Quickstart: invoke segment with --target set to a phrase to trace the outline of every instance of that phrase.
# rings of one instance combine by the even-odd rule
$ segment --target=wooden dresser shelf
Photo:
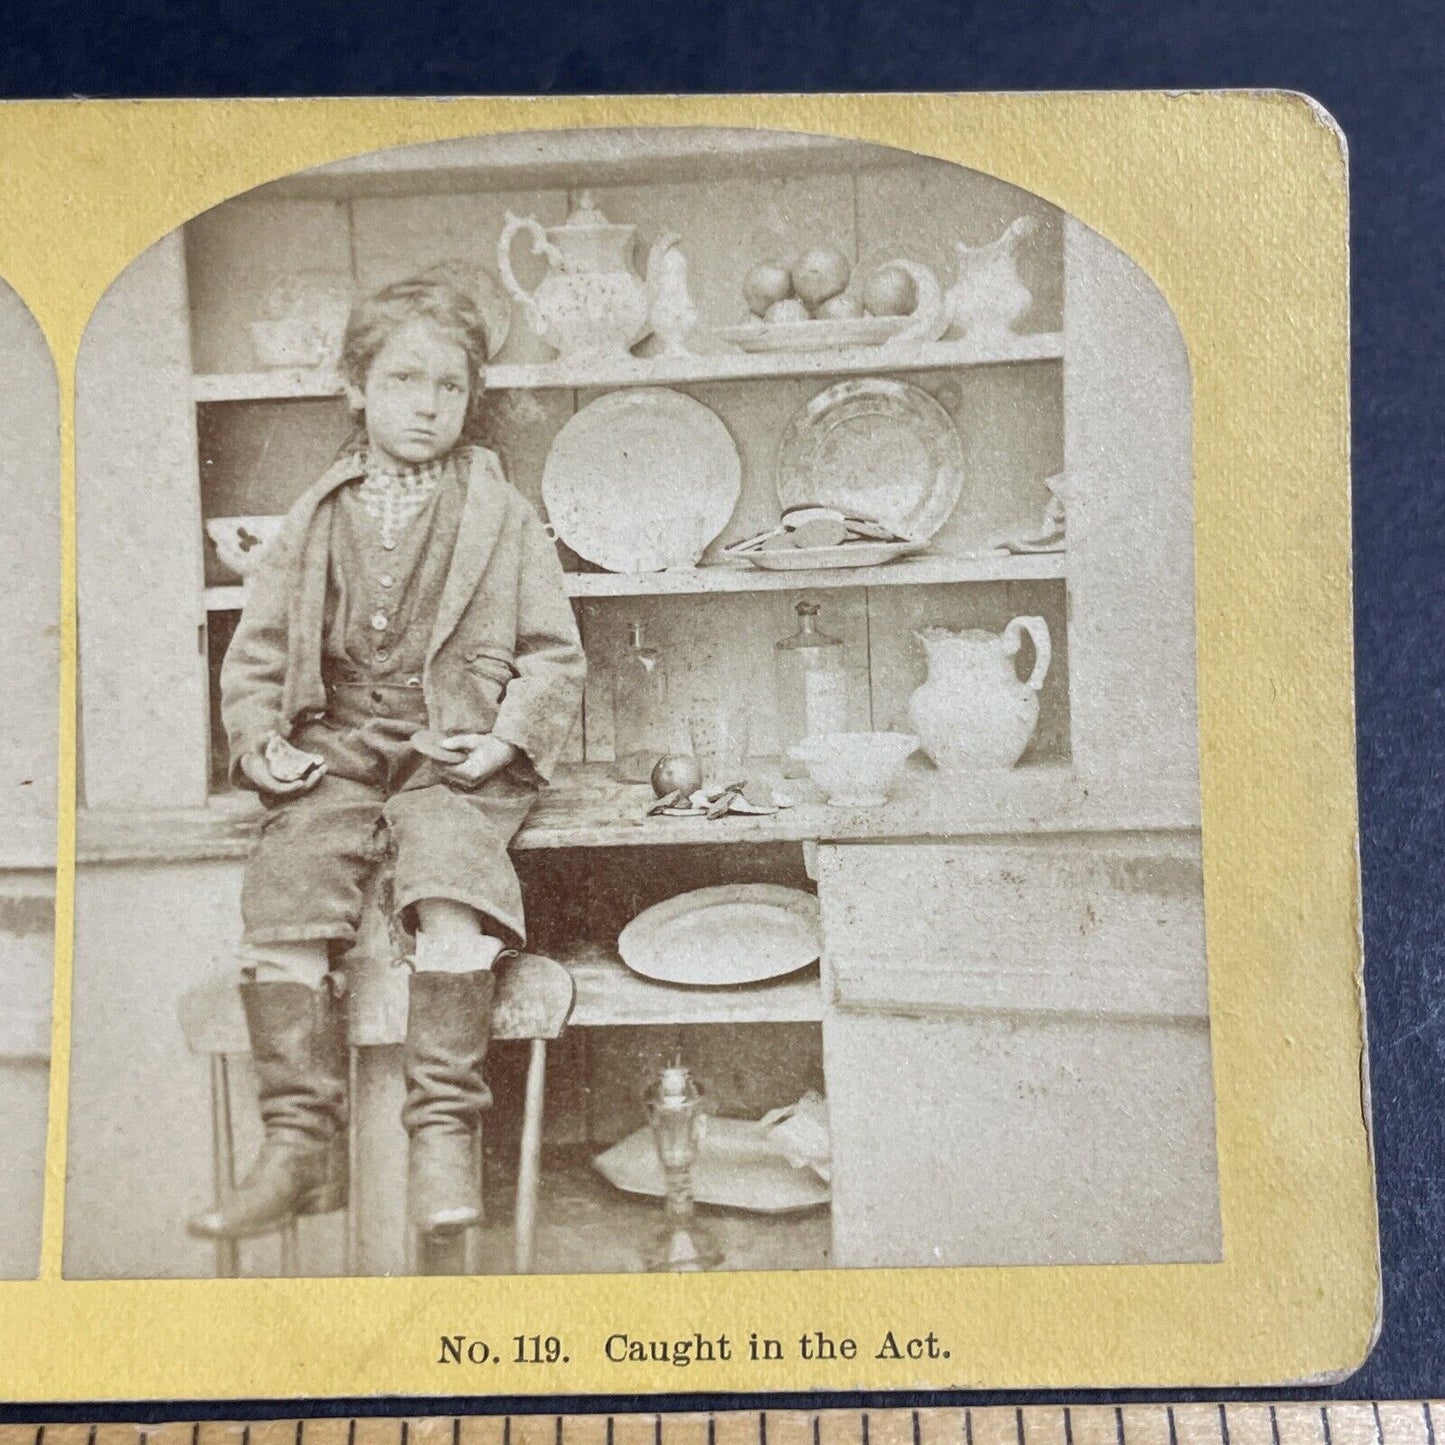
[[[722,819],[646,817],[651,788],[613,782],[604,763],[567,765],[541,797],[512,846],[519,850],[538,849],[779,843],[1197,829],[1200,821],[1197,783],[1158,779],[1139,789],[1107,788],[1101,795],[1083,784],[1065,762],[1021,766],[999,779],[957,780],[939,775],[921,755],[915,755],[892,802],[880,808],[851,808],[826,805],[806,779],[781,782],[797,805],[763,817],[730,816]],[[77,818],[77,859],[81,865],[244,859],[256,836],[261,809],[252,794],[230,793],[216,796],[203,808],[149,811],[79,811]],[[760,798],[778,778],[776,760],[756,759],[748,766]]]
[[[819,970],[816,965],[778,980],[732,987],[694,987],[657,982],[630,971],[614,951],[598,946],[585,946],[562,958],[576,985],[576,1000],[568,1025],[572,1027],[599,1027],[621,1025],[673,1025],[819,1021],[823,1013]]]
[[[719,593],[826,590],[888,586],[914,586],[1063,579],[1066,575],[1065,552],[1019,555],[1002,553],[973,556],[917,555],[876,566],[776,572],[733,563],[641,573],[567,572],[566,587],[570,597],[588,599],[673,596]],[[239,611],[245,604],[245,585],[208,586],[205,598],[207,612]]]
[[[500,364],[487,368],[487,390],[594,389],[818,376],[898,373],[1059,360],[1063,354],[1063,337],[1056,333],[1020,334],[984,345],[964,340],[923,343],[905,347],[871,346],[811,352],[731,352],[715,355],[643,358],[633,357],[583,363],[559,361],[531,364]],[[197,374],[193,380],[193,398],[200,403],[322,399],[342,396],[341,380],[332,372],[313,369],[280,369],[251,372]]]

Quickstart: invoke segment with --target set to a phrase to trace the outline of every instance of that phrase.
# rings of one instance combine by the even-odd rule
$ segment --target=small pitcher
[[[986,344],[1012,337],[1014,323],[1028,310],[1033,296],[1018,274],[1014,249],[1018,240],[1036,232],[1039,222],[1030,216],[1019,217],[994,242],[972,247],[961,241],[955,243],[959,276],[945,296],[950,324],[948,335]]]
[[[928,657],[928,678],[910,697],[908,714],[923,747],[941,771],[952,773],[1010,769],[1018,762],[1038,726],[1039,692],[1051,664],[1051,639],[1046,621],[1039,616],[1016,617],[1000,634],[978,629],[955,632],[935,627],[915,632]],[[1019,679],[1014,662],[1026,633],[1036,649],[1034,665],[1027,680]]]

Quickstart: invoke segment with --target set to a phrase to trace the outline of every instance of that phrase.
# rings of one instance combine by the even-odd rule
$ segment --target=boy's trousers
[[[366,880],[389,855],[394,869],[393,901],[398,918],[409,927],[412,904],[431,897],[467,904],[483,916],[485,929],[520,946],[526,939],[520,885],[507,849],[539,793],[524,763],[507,768],[472,789],[447,783],[445,767],[412,750],[407,740],[426,723],[424,699],[417,685],[360,683],[330,687],[328,714],[295,730],[294,745],[325,757],[328,771],[311,791],[266,802],[261,836],[246,865],[241,895],[245,944],[322,939],[345,945],[356,939]]]

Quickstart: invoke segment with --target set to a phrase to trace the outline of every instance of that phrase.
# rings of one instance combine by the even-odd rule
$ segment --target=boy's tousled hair
[[[487,335],[482,313],[473,298],[445,268],[441,267],[388,285],[354,306],[346,328],[339,361],[341,376],[358,390],[363,389],[374,358],[394,333],[414,320],[429,320],[461,346],[468,358],[469,390],[467,418],[463,431],[464,439],[475,439],[488,355]]]

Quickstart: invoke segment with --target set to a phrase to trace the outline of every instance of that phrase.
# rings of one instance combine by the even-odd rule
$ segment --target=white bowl
[[[308,316],[294,316],[281,319],[252,321],[249,325],[251,340],[257,363],[262,369],[312,369],[334,364],[340,351],[341,334],[333,327]]]
[[[789,749],[790,755],[805,766],[811,779],[824,791],[830,804],[855,807],[878,806],[887,802],[889,791],[901,776],[906,760],[920,745],[917,736],[888,732],[864,732],[860,733],[829,733],[807,738]]]
[[[221,562],[231,571],[243,578],[251,571],[277,533],[284,519],[283,515],[269,516],[246,516],[208,519],[205,523],[205,529]]]

